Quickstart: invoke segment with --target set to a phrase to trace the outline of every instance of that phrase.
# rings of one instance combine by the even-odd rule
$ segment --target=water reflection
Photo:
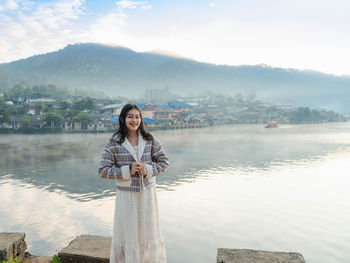
[[[159,131],[154,133],[166,149],[172,165],[167,173],[158,177],[160,212],[169,263],[182,262],[184,257],[190,262],[214,262],[217,247],[245,248],[302,252],[309,263],[324,262],[345,262],[350,256],[347,246],[350,240],[349,220],[350,216],[350,196],[348,192],[350,161],[350,124],[320,125],[291,125],[272,130],[253,125],[224,126],[193,130]],[[0,136],[1,157],[0,162],[0,231],[27,232],[28,251],[38,255],[52,254],[64,246],[74,237],[81,234],[111,235],[114,209],[115,186],[113,181],[97,177],[97,169],[101,151],[110,134],[74,134],[66,135]]]
[[[90,233],[109,236],[110,232],[113,213],[113,198],[104,198],[104,203],[99,200],[91,201],[85,205],[73,200],[60,190],[48,191],[45,189],[40,189],[31,184],[22,182],[7,176],[1,180],[0,188],[1,192],[0,219],[1,217],[0,231],[9,232],[23,232],[27,233],[26,240],[28,244],[28,251],[33,251],[38,254],[54,254],[56,249],[60,249],[67,245],[76,235]]]
[[[335,129],[334,126],[328,125],[297,125],[291,125],[277,129],[265,129],[259,125],[218,126],[201,129],[162,131],[154,132],[166,149],[172,165],[170,170],[157,178],[159,186],[163,189],[170,189],[174,186],[194,181],[203,170],[218,171],[222,169],[231,168],[241,172],[248,171],[252,168],[267,170],[272,166],[281,165],[297,161],[321,158],[327,154],[349,146],[350,136],[346,131],[348,124],[337,125],[337,133],[326,133]],[[68,197],[84,201],[113,195],[115,190],[114,181],[102,179],[96,175],[102,149],[111,134],[57,134],[55,135],[10,135],[0,136],[0,176],[11,174],[13,178],[31,184],[48,191],[63,190]]]

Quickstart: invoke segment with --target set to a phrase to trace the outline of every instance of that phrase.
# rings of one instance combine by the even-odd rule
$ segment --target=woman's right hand
[[[131,166],[130,173],[130,175],[135,175],[135,173],[139,172],[141,168],[141,164],[138,162],[133,162]]]

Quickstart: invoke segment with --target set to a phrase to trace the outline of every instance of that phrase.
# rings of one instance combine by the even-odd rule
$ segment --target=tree
[[[236,103],[243,103],[244,102],[243,95],[239,92],[235,94],[233,98]]]
[[[311,121],[312,119],[312,114],[311,110],[307,107],[300,107],[295,111],[290,113],[290,117],[291,121],[297,122],[304,121]]]
[[[278,110],[276,106],[272,106],[268,107],[265,111],[267,113],[273,113],[278,112]]]
[[[4,123],[5,123],[9,122],[9,116],[8,112],[6,108],[0,108],[0,127],[2,127]]]
[[[151,102],[152,103],[163,103],[166,101],[172,100],[180,96],[174,94],[171,90],[169,86],[165,86],[164,88],[160,88],[150,89],[145,90],[142,95],[139,99],[140,100],[144,101],[145,98]]]
[[[85,101],[83,100],[77,100],[73,102],[73,104],[72,108],[77,110],[81,111],[85,110]]]
[[[80,111],[75,109],[70,109],[66,112],[65,113],[65,117],[68,118],[72,118],[80,113]]]
[[[311,110],[307,107],[300,107],[297,109],[296,116],[297,120],[306,121],[312,120],[311,119]]]
[[[76,122],[81,123],[83,129],[87,129],[87,125],[95,120],[94,119],[92,116],[91,116],[85,113],[79,113],[79,114],[73,117],[73,121]]]
[[[46,103],[44,106],[43,112],[44,111],[45,113],[49,113],[53,108],[53,104],[51,103]]]
[[[85,101],[85,109],[90,110],[94,110],[96,107],[94,102],[89,96]]]
[[[61,101],[57,104],[61,107],[62,110],[68,110],[66,109],[70,108],[71,104],[66,101]]]
[[[43,112],[45,108],[45,105],[42,103],[38,103],[40,104],[35,104],[34,107],[35,111],[35,115],[40,115],[42,111]]]
[[[46,122],[47,126],[51,127],[51,128],[55,127],[59,127],[60,126],[63,119],[64,118],[57,113],[53,112],[52,112],[50,113],[49,113],[45,116],[44,121]]]
[[[18,100],[18,97],[23,96],[28,96],[32,94],[32,92],[30,88],[24,87],[20,85],[16,85],[11,88],[7,90],[6,90],[4,95],[6,100],[11,100],[15,102],[19,101]]]
[[[254,90],[252,90],[248,92],[246,96],[246,101],[248,102],[252,102],[250,103],[255,102],[256,102],[257,98],[257,96]]]
[[[28,116],[24,116],[26,117],[23,117],[21,121],[22,125],[22,127],[26,128],[30,128],[31,121],[29,117]]]
[[[12,115],[16,116],[20,115],[24,115],[28,112],[29,108],[28,110],[28,105],[23,105],[17,106],[19,105],[13,105],[8,108],[9,115],[12,116]]]

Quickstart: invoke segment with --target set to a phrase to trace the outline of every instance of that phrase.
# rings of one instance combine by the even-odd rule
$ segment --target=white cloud
[[[199,10],[192,8],[166,10],[161,14],[151,10],[152,14],[138,17],[139,13],[131,11],[151,9],[147,1],[133,1],[123,0],[115,2],[114,9],[95,18],[94,10],[85,10],[84,0],[55,0],[42,2],[26,0],[0,0],[0,63],[22,58],[36,54],[53,51],[72,43],[83,42],[115,43],[140,51],[155,49],[163,49],[176,52],[191,58],[212,63],[235,64],[253,64],[264,63],[277,66],[315,69],[332,73],[349,73],[350,63],[348,48],[350,41],[348,30],[349,19],[346,13],[350,4],[336,0],[337,5],[321,3],[317,5],[305,4],[300,0],[288,0],[268,6],[256,0],[253,6],[246,1],[233,1],[229,4],[222,2],[216,5],[216,0],[205,1]],[[86,19],[82,25],[80,18],[87,13],[93,17],[93,21]]]
[[[137,41],[127,30],[128,22],[127,24],[128,18],[127,9],[135,9],[139,8],[145,10],[152,8],[146,1],[140,2],[124,0],[116,2],[117,8],[111,11],[106,15],[100,16],[95,23],[90,26],[86,31],[80,34],[80,39],[84,42],[96,42],[108,44],[122,45],[123,46],[132,48],[132,43],[137,42]]]
[[[65,0],[40,3],[27,0],[19,1],[10,0],[6,2],[6,7],[1,3],[0,10],[5,10],[0,15],[0,63],[12,61],[34,55],[53,51],[62,48],[68,44],[80,42],[88,42],[115,43],[126,46],[130,46],[137,40],[126,31],[128,15],[126,10],[135,9],[139,9],[146,10],[151,8],[147,1],[140,2],[123,0],[116,2],[116,8],[108,13],[99,17],[95,21],[84,25],[78,23],[82,16],[90,12],[85,9],[84,0]],[[15,8],[15,3],[20,3],[16,11],[9,10],[9,7]],[[16,16],[13,15],[15,11]]]
[[[146,10],[153,8],[149,5],[145,4],[146,5],[142,5],[141,8],[141,9]]]
[[[70,43],[74,38],[76,34],[70,30],[71,22],[79,20],[80,16],[84,14],[84,0],[64,0],[64,1],[48,3],[36,3],[28,1],[20,1],[21,5],[16,10],[16,19],[11,16],[12,10],[8,10],[9,5],[6,5],[9,15],[0,15],[0,31],[1,39],[0,56],[1,62],[5,62],[30,56],[35,54],[52,51]],[[15,8],[13,0],[10,7]]]
[[[4,3],[0,4],[0,12],[3,11],[7,10],[10,11],[14,11],[18,9],[20,9],[23,4],[24,3],[22,3],[18,0],[9,0],[5,1],[1,1]],[[21,2],[28,2],[25,0],[23,1]]]
[[[5,8],[9,10],[15,10],[19,8],[20,8],[20,4],[19,6],[18,1],[14,0],[8,0],[5,4]]]
[[[120,43],[120,39],[122,38],[123,32],[123,28],[126,22],[127,16],[125,13],[118,11],[113,11],[106,15],[99,18],[89,29],[82,33],[82,37],[84,41],[92,42],[111,43]]]
[[[145,1],[141,2],[125,0],[120,0],[122,1],[117,1],[116,4],[120,9],[134,9],[139,7],[143,9],[149,9],[152,7]]]
[[[37,10],[31,15],[37,21],[44,25],[50,29],[56,29],[62,26],[68,24],[72,20],[77,20],[80,15],[84,14],[82,7],[84,0],[74,0],[72,1],[67,1],[52,3],[45,4],[38,6]]]

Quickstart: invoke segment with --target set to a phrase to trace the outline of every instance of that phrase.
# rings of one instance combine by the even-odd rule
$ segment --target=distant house
[[[72,127],[72,122],[70,121],[63,121],[61,124],[61,126],[62,128],[67,130],[68,129],[72,129],[71,125]]]
[[[30,123],[30,127],[33,128],[42,128],[44,126],[44,122],[39,118],[33,116],[31,117],[30,118],[31,122]]]
[[[146,107],[142,110],[142,114],[144,118],[148,118],[154,120],[170,120],[173,118],[174,112],[173,108],[171,106],[167,105],[156,105],[156,106],[149,107],[151,106]]]
[[[156,121],[152,119],[148,118],[143,118],[143,121],[146,128],[151,128],[155,127],[156,123]]]
[[[100,108],[99,110],[101,114],[110,116],[114,116],[114,117],[119,115],[121,111],[123,104],[111,104]]]
[[[172,108],[176,110],[191,111],[193,110],[193,106],[189,104],[179,100],[173,100],[169,102],[166,104],[172,107]]]
[[[106,105],[110,105],[112,102],[112,100],[108,99],[94,99],[94,103],[98,106],[96,107],[102,107]]]
[[[27,114],[34,115],[35,115],[35,109],[29,109],[29,112],[28,110]]]
[[[61,128],[67,130],[78,130],[87,129],[87,125],[85,125],[85,126],[78,122],[74,122],[70,120],[66,120],[61,123]]]
[[[293,110],[295,109],[295,105],[291,104],[282,104],[284,105],[280,104],[282,105],[276,105],[277,110],[278,109],[285,110]]]
[[[170,120],[172,119],[174,114],[174,110],[171,106],[167,105],[161,105],[157,106],[158,107],[154,109],[153,115],[154,115],[152,119],[159,120]]]
[[[105,127],[105,125],[103,121],[95,121],[93,122],[89,124],[88,123],[87,129],[89,130],[104,131],[108,128]]]
[[[8,123],[7,128],[14,128],[16,129],[22,127],[22,117],[14,116],[13,116],[9,118],[9,122]]]
[[[25,96],[18,96],[17,100],[17,104],[23,104],[27,101],[27,97]]]
[[[51,103],[55,103],[56,101],[55,99],[49,98],[38,98],[36,99],[27,99],[27,103],[31,105],[32,104],[38,104],[42,103],[46,104]]]
[[[77,122],[72,122],[71,125],[71,129],[80,130],[82,129],[82,127],[81,123]]]

